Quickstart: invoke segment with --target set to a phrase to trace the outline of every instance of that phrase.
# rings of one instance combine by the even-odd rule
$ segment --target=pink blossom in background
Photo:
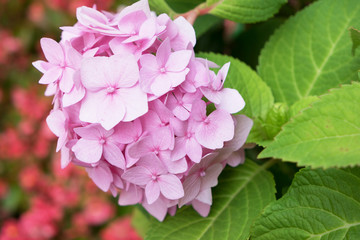
[[[101,232],[101,239],[104,240],[139,240],[143,239],[139,236],[131,225],[131,218],[127,217],[120,219],[114,221],[106,228]]]
[[[50,129],[58,138],[57,151],[61,151],[61,168],[69,167],[72,163],[85,168],[89,176],[101,190],[111,192],[114,197],[119,196],[118,204],[123,205],[142,204],[146,210],[160,221],[164,219],[167,213],[175,214],[177,207],[190,204],[203,216],[208,216],[212,202],[211,188],[217,185],[217,179],[226,164],[236,166],[244,161],[242,147],[252,126],[252,120],[243,115],[232,116],[243,108],[245,103],[236,89],[222,88],[231,64],[227,62],[216,74],[211,68],[217,68],[216,64],[204,59],[196,58],[193,47],[196,43],[195,30],[182,16],[173,21],[165,14],[158,16],[151,12],[147,0],[142,0],[115,13],[102,12],[96,7],[79,7],[76,12],[78,22],[73,26],[62,27],[62,39],[59,43],[45,37],[40,42],[47,61],[39,60],[32,64],[44,74],[38,83],[47,85],[46,95],[54,95],[53,108],[46,120]],[[85,215],[77,217],[79,223],[99,224],[112,216],[113,209],[108,205],[97,202],[90,202],[91,209],[102,209],[102,211],[85,211]],[[107,239],[123,239],[106,231],[103,236]],[[44,146],[43,142],[38,142],[39,155]],[[215,110],[209,112],[209,104],[215,105]]]

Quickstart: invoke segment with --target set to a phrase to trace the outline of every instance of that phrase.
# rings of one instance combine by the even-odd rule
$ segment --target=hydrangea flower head
[[[59,43],[51,39],[43,38],[41,44],[47,61],[37,61],[32,64],[44,74],[39,83],[48,85],[45,95],[54,95],[53,108],[47,119],[48,127],[58,138],[57,151],[61,151],[61,165],[64,169],[70,163],[84,167],[95,184],[104,191],[109,191],[115,196],[119,196],[119,205],[142,204],[146,210],[160,221],[164,219],[167,213],[175,214],[177,206],[190,205],[203,216],[208,216],[212,202],[211,188],[217,185],[217,179],[226,164],[235,166],[245,161],[242,147],[252,126],[252,120],[243,115],[232,116],[244,107],[245,103],[236,89],[222,88],[231,64],[227,63],[216,73],[210,69],[218,66],[205,59],[195,57],[194,48],[196,41],[194,28],[182,17],[172,20],[165,13],[157,16],[150,11],[147,0],[142,0],[116,13],[100,12],[95,8],[79,7],[76,14],[78,21],[74,26],[60,28],[63,30],[62,39]],[[209,113],[207,107],[213,103],[216,109]]]

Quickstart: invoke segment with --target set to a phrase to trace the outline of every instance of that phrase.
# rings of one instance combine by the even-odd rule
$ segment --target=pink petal
[[[189,70],[187,67],[186,69],[180,72],[168,72],[165,74],[164,74],[168,80],[169,81],[171,82],[171,86],[173,87],[177,87],[179,85],[183,82],[184,82],[187,74],[188,74]]]
[[[96,167],[92,168],[86,168],[87,173],[88,171],[89,176],[99,188],[105,192],[107,192],[108,191],[113,180],[113,177],[111,171],[107,165],[105,164],[101,164]]]
[[[132,12],[138,11],[141,10],[144,12],[147,17],[150,17],[150,10],[148,0],[141,0],[137,2],[136,2],[133,4],[124,8],[119,14],[119,16],[120,18]]]
[[[158,182],[161,192],[164,196],[165,197],[171,200],[173,200],[181,198],[184,196],[184,190],[180,180],[179,179],[179,178],[172,174],[168,174],[166,175],[162,175],[158,177]]]
[[[141,36],[143,38],[152,38],[156,33],[156,29],[157,31],[156,25],[155,18],[149,18],[142,24],[139,30],[139,36]]]
[[[66,60],[67,64],[73,68],[80,68],[81,64],[82,56],[80,53],[70,46],[66,50]]]
[[[65,127],[66,120],[66,116],[62,111],[58,109],[59,110],[53,110],[46,119],[47,124],[49,128],[55,135],[59,137],[60,135],[64,134],[66,130]]]
[[[122,175],[122,178],[127,181],[134,184],[139,185],[146,185],[150,180],[151,182],[151,177],[152,175],[148,169],[142,166],[136,166],[126,170]]]
[[[131,12],[123,16],[120,20],[118,26],[119,29],[121,34],[125,35],[130,36],[137,34],[139,30],[141,25],[147,18],[145,14],[142,10],[136,10],[138,11]]]
[[[69,148],[65,147],[61,148],[61,169],[63,169],[67,167],[71,161],[72,159],[71,153],[72,155],[72,153]]]
[[[165,67],[167,71],[174,72],[178,72],[182,71],[188,66],[190,59],[192,55],[192,51],[188,50],[182,50],[175,52],[171,53],[166,63]]]
[[[154,146],[158,147],[160,150],[166,150],[170,148],[171,147],[171,143],[175,140],[172,139],[174,138],[173,134],[169,134],[170,132],[167,128],[161,127],[163,128],[160,128],[155,132],[152,133],[152,137],[153,145]]]
[[[44,73],[54,66],[53,64],[40,60],[36,60],[38,61],[32,62],[32,65],[41,72]]]
[[[168,207],[168,200],[160,196],[157,201],[156,201],[152,204],[148,204],[145,200],[142,204],[145,209],[152,215],[160,221],[163,221],[167,213]]]
[[[173,117],[173,115],[171,111],[165,106],[163,102],[159,100],[154,100],[156,101],[152,101],[151,104],[152,110],[155,110],[159,117],[162,123],[168,123]]]
[[[71,68],[66,67],[63,71],[59,86],[62,91],[66,93],[69,93],[72,89],[74,85],[74,78],[75,70]]]
[[[84,6],[77,8],[77,10],[76,15],[79,22],[83,25],[89,27],[97,27],[106,28],[104,29],[110,28],[106,25],[108,24],[108,20],[106,16],[100,12],[95,9]]]
[[[141,136],[142,132],[142,128],[141,123],[139,119],[136,119],[132,122],[120,122],[116,127],[116,129],[114,135],[114,141],[116,141],[123,144],[128,144],[133,142],[136,140]]]
[[[186,204],[193,200],[198,194],[200,190],[201,182],[197,175],[195,174],[193,174],[186,177],[184,183],[183,181],[184,193],[184,197],[179,200],[179,207],[181,207]]]
[[[140,166],[146,167],[151,173],[156,175],[165,174],[168,172],[166,168],[162,162],[155,154],[151,153],[144,156],[137,162],[137,165]]]
[[[159,198],[160,194],[160,188],[158,182],[152,180],[150,181],[149,181],[145,188],[145,195],[147,199],[148,204],[152,204],[153,203]]]
[[[196,199],[197,200],[203,203],[210,205],[212,205],[212,197],[211,188],[206,188],[208,189],[201,190],[197,196]]]
[[[128,153],[131,158],[133,158],[137,159],[148,154],[153,146],[152,142],[152,138],[150,136],[146,136],[148,137],[145,137],[139,141],[128,147]]]
[[[192,107],[191,116],[193,119],[200,122],[205,120],[206,118],[206,103],[204,101],[200,100],[199,100],[195,102],[194,102]]]
[[[237,90],[229,88],[224,88],[219,92],[220,94],[220,101],[217,105],[216,103],[215,105],[217,109],[222,109],[232,114],[238,112],[245,107],[245,103],[243,99]]]
[[[81,105],[79,117],[81,121],[93,123],[100,123],[106,130],[110,130],[112,128],[123,119],[126,111],[120,95],[112,94],[114,95],[109,95],[104,91],[97,92],[87,92],[86,96],[82,101],[82,105]]]
[[[61,45],[52,39],[48,38],[42,38],[40,41],[42,49],[47,60],[52,63],[54,64],[61,65],[64,61],[64,53],[62,48]]]
[[[119,89],[117,94],[118,94],[126,110],[125,117],[121,120],[126,121],[131,121],[143,115],[148,112],[148,107],[147,94],[142,91],[139,85],[139,84],[136,85],[130,88]]]
[[[207,217],[210,211],[210,207],[211,205],[203,203],[197,200],[193,200],[192,203],[193,208],[203,217]]]
[[[183,49],[187,48],[189,41],[194,47],[196,43],[196,38],[195,31],[193,27],[184,17],[180,16],[174,20],[174,22],[179,29],[181,29],[181,31],[179,31],[178,35],[174,41],[173,44],[175,50]]]
[[[139,70],[137,62],[133,55],[126,55],[113,55],[108,59],[107,68],[103,70],[104,75],[109,79],[106,80],[113,84],[116,84],[117,87],[126,88],[132,87],[138,82],[139,78]],[[107,73],[112,73],[108,76],[106,76]],[[110,71],[105,73],[104,70]]]
[[[188,139],[188,140],[186,143],[186,153],[193,162],[198,163],[200,162],[202,155],[202,149],[201,145],[197,142],[195,138],[191,137],[193,138]]]
[[[137,46],[134,45],[134,48],[130,48],[131,45],[125,44],[123,44],[123,42],[125,38],[123,37],[116,37],[118,38],[114,38],[109,42],[109,46],[113,53],[116,54],[132,54],[134,53],[133,49]]]
[[[156,96],[161,96],[171,90],[171,80],[167,74],[161,74],[156,77],[151,85],[151,93],[152,93]]]
[[[56,66],[57,67],[52,67],[52,68],[46,71],[39,81],[40,84],[48,84],[52,83],[56,81],[60,78],[62,74],[62,70],[61,68]]]
[[[101,91],[95,93],[91,92],[87,92],[83,100],[82,99],[79,115],[80,120],[84,122],[94,123],[98,123],[98,109],[103,107],[105,102],[106,94],[106,93]]]
[[[143,69],[144,68],[151,69],[157,72],[159,67],[156,61],[156,57],[154,55],[150,54],[144,54],[140,59],[140,63]]]
[[[237,165],[241,164],[245,162],[245,153],[243,149],[240,149],[240,150],[233,152],[230,156],[226,158],[226,163],[231,166],[234,167],[239,166]]]
[[[234,135],[234,123],[230,114],[222,110],[216,110],[210,114],[205,121],[200,124],[195,133],[196,140],[203,146],[210,149],[215,149],[223,147],[224,141],[228,141],[232,139]]]
[[[115,144],[109,142],[105,142],[107,143],[104,146],[104,152],[103,150],[104,158],[112,165],[118,167],[118,168],[125,169],[125,159],[121,151]]]
[[[215,104],[219,104],[221,103],[222,95],[219,91],[211,89],[207,87],[200,87],[201,91],[207,99]]]
[[[76,158],[83,162],[91,164],[99,161],[102,155],[103,149],[102,145],[97,141],[93,140],[89,140],[81,139],[72,147],[72,150],[75,154]]]
[[[171,53],[171,48],[169,39],[167,38],[161,43],[156,53],[156,57],[157,63],[159,67],[164,67]]]
[[[166,166],[168,171],[173,174],[178,174],[186,172],[188,168],[188,165],[185,157],[182,158],[178,160],[174,161],[173,161],[168,158],[161,158],[163,162]]]
[[[190,113],[188,109],[183,106],[176,106],[173,110],[174,115],[178,118],[183,121],[185,121],[190,117]]]
[[[144,67],[140,69],[140,84],[143,91],[148,93],[152,93],[151,86],[153,84],[154,80],[158,75],[158,71],[155,69]]]
[[[248,136],[253,125],[253,120],[244,115],[236,115],[235,117],[234,115],[236,125],[235,126],[235,131],[234,138],[230,141],[225,143],[225,148],[229,148],[233,151],[239,150],[245,143]]]
[[[220,81],[222,84],[223,85],[227,76],[229,70],[230,64],[230,62],[227,62],[229,63],[224,64],[220,70],[219,71],[217,75],[217,77],[218,77],[223,81]]]
[[[50,83],[47,87],[45,91],[45,95],[44,93],[45,96],[50,96],[55,95],[55,94],[58,90],[58,84],[56,83]]]
[[[81,137],[82,138],[89,140],[100,140],[103,135],[106,131],[98,124],[90,124],[89,126],[83,127],[74,128],[75,133]]]
[[[178,160],[184,157],[185,157],[186,153],[186,141],[185,137],[176,137],[175,139],[175,143],[173,151],[171,153],[171,159],[174,161]]]
[[[206,169],[205,175],[202,179],[201,191],[216,186],[218,183],[218,178],[223,169],[223,168],[222,164],[218,163],[215,164]]]
[[[87,58],[83,59],[81,66],[80,73],[81,71],[81,81],[84,87],[89,90],[94,91],[98,91],[104,88],[108,88],[107,81],[107,77],[105,74],[108,69],[108,58],[106,57],[93,57],[91,58]]]
[[[85,94],[86,93],[84,88],[81,86],[78,87],[76,86],[68,93],[66,93],[64,94],[62,99],[63,107],[68,107],[79,102],[80,101],[84,98]]]
[[[139,187],[135,185],[131,184],[127,190],[122,190],[120,194],[118,204],[122,206],[127,205],[133,205],[138,203],[141,201],[142,201],[143,194],[143,190]]]

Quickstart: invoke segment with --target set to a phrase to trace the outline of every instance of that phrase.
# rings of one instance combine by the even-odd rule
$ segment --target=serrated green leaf
[[[273,97],[270,89],[252,69],[245,64],[238,60],[229,56],[219,54],[211,53],[201,53],[196,55],[199,57],[202,57],[214,62],[219,65],[222,65],[228,62],[231,62],[229,72],[225,82],[224,87],[228,87],[232,88],[237,89],[244,99],[246,104],[244,109],[240,113],[246,115],[251,118],[261,117],[265,117],[267,113],[274,103]]]
[[[360,168],[352,169],[330,169],[326,170],[318,169],[314,170],[308,169],[303,169],[296,175],[288,192],[279,200],[270,204],[264,211],[263,215],[254,223],[252,231],[252,240],[285,239],[302,240],[309,239],[313,240],[338,239],[358,239],[360,235],[360,193],[359,189],[360,183]]]
[[[360,65],[360,57],[353,57],[351,53],[351,40],[347,29],[351,26],[360,27],[360,5],[358,0],[323,0],[314,3],[289,20],[275,32],[263,50],[260,57],[258,71],[260,75],[271,88],[274,94],[275,100],[279,102],[286,102],[289,106],[298,100],[308,96],[323,94],[329,89],[338,86],[342,83],[348,83],[356,79],[356,72]]]
[[[151,10],[156,12],[157,14],[166,13],[171,17],[173,17],[176,13],[168,4],[165,0],[149,0],[149,5]]]
[[[283,125],[288,122],[290,116],[288,106],[284,103],[275,103],[271,109],[268,112],[265,118],[254,119],[254,124],[252,130],[249,135],[247,142],[251,143],[252,142],[256,143],[264,147],[269,145],[273,140],[276,135],[280,132]]]
[[[267,135],[267,139],[271,140],[280,132],[281,128],[284,124],[288,122],[289,118],[289,112],[288,106],[284,103],[275,103],[273,107],[268,113],[264,122],[263,121],[265,132],[266,130]]]
[[[309,107],[311,107],[309,106],[320,98],[316,96],[308,96],[296,102],[290,107],[289,112],[290,117],[294,117],[295,116],[303,110]]]
[[[215,7],[210,11],[211,14],[234,21],[244,23],[252,23],[262,21],[267,19],[273,16],[280,8],[288,0],[266,0],[268,1],[260,0],[221,0],[215,1],[211,0],[207,2],[211,4]]]
[[[351,38],[353,43],[352,53],[355,54],[355,50],[360,46],[360,32],[359,30],[352,27],[349,29]]]
[[[248,238],[251,224],[260,214],[262,210],[266,205],[275,200],[275,185],[271,173],[266,171],[268,164],[259,166],[248,159],[245,164],[235,168],[226,167],[219,180],[219,185],[213,190],[213,205],[207,218],[200,217],[191,207],[186,207],[179,210],[174,217],[168,217],[164,222],[153,224],[147,236],[146,240],[196,240],[216,240],[220,239],[225,240],[233,239],[239,240]]]
[[[339,89],[334,89],[330,93],[323,96],[309,108],[304,110],[303,112],[292,119],[292,121],[285,125],[282,131],[275,137],[275,141],[268,146],[259,156],[260,158],[267,157],[272,157],[281,158],[287,161],[296,162],[300,165],[304,165],[316,167],[321,167],[344,166],[360,164],[360,83],[355,82],[351,85],[346,85]]]

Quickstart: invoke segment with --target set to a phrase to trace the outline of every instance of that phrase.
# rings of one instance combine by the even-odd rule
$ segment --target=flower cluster
[[[57,151],[61,151],[61,165],[64,169],[70,162],[85,167],[90,177],[101,190],[110,192],[115,196],[119,195],[119,205],[141,204],[154,216],[161,221],[168,213],[173,214],[178,206],[190,204],[203,216],[208,215],[212,201],[211,188],[217,185],[217,178],[226,164],[233,166],[240,164],[244,159],[242,147],[252,125],[252,120],[242,115],[231,116],[243,108],[245,103],[237,91],[223,86],[230,64],[226,64],[216,73],[208,68],[218,68],[216,64],[201,58],[196,58],[193,50],[196,40],[193,27],[182,17],[172,20],[165,13],[158,16],[150,11],[147,0],[142,0],[115,14],[98,11],[94,8],[82,7],[77,9],[77,23],[71,27],[62,27],[63,33],[60,43],[47,38],[41,39],[41,46],[47,61],[37,61],[32,64],[44,74],[40,80],[40,84],[47,84],[46,96],[54,95],[54,107],[47,119],[48,126],[58,138]]]

